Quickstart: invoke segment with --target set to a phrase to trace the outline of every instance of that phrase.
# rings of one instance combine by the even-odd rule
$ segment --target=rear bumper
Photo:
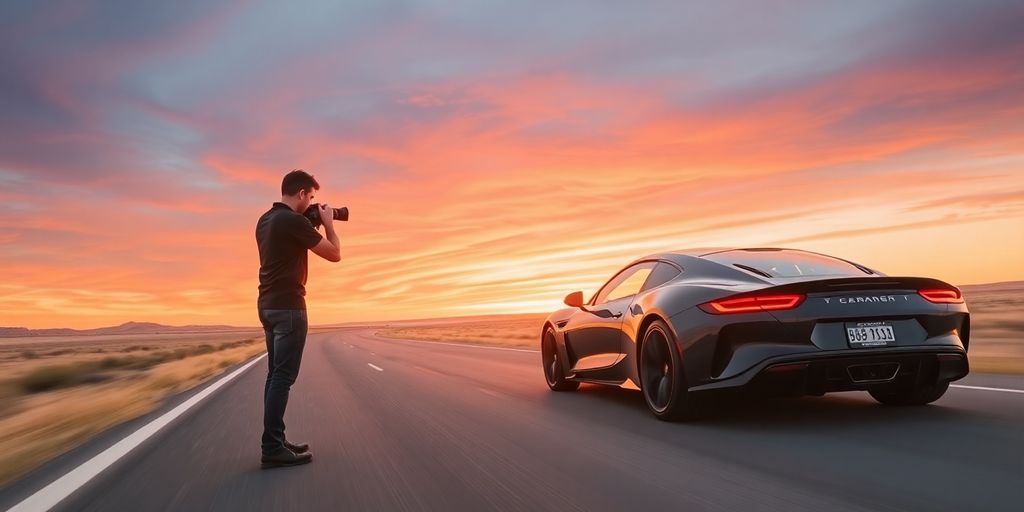
[[[940,348],[919,348],[903,347],[871,350],[848,350],[784,356],[767,359],[749,370],[733,377],[689,388],[691,391],[742,390],[758,393],[786,395],[817,395],[838,391],[865,390],[881,386],[925,384],[959,379],[967,375],[969,368],[966,352],[958,347]]]

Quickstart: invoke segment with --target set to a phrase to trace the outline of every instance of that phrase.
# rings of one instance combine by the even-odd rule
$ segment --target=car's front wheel
[[[640,374],[642,394],[649,409],[659,420],[674,421],[685,419],[693,419],[697,417],[696,404],[688,391],[680,355],[672,332],[664,322],[656,320],[645,331],[640,349]]]
[[[571,391],[576,390],[581,384],[577,381],[565,379],[562,363],[556,344],[553,330],[549,328],[543,333],[541,346],[542,360],[545,377],[548,385],[553,391]]]
[[[949,385],[949,381],[945,381],[937,383],[917,386],[911,386],[896,388],[887,387],[869,390],[869,394],[880,403],[888,405],[924,405],[935,401],[942,397],[948,389]]]

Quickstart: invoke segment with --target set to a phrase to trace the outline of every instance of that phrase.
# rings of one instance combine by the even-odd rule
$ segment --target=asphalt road
[[[259,450],[265,358],[218,390],[63,501],[55,510],[233,510],[586,510],[1021,510],[1024,505],[1024,394],[954,387],[937,404],[916,408],[880,407],[865,393],[845,393],[816,398],[737,402],[718,409],[711,419],[691,424],[667,424],[650,417],[638,392],[585,384],[577,393],[552,393],[544,383],[538,353],[376,338],[371,331],[354,329],[310,336],[286,417],[289,439],[311,443],[314,460],[308,466],[259,470]],[[0,491],[0,510],[4,510],[146,422],[159,412],[107,433]],[[974,375],[957,384],[1024,390],[1024,378]]]

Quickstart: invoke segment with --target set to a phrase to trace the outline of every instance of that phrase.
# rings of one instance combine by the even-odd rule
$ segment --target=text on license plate
[[[867,347],[878,347],[891,345],[895,343],[895,337],[892,324],[888,322],[858,322],[845,324],[846,328],[849,345],[854,348]]]

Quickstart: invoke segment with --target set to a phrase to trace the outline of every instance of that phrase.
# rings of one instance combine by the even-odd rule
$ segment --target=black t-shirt
[[[258,309],[306,309],[304,299],[307,274],[307,251],[318,244],[323,237],[313,227],[308,219],[282,202],[275,202],[270,210],[261,216],[257,224],[255,232],[260,259]]]

